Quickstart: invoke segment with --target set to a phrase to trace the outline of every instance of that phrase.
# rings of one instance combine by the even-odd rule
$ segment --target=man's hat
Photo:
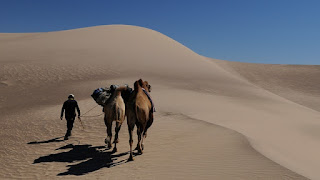
[[[71,94],[67,97],[70,98],[74,98],[74,96],[75,95]]]

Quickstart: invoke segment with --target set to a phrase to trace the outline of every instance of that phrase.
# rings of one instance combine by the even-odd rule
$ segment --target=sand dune
[[[1,135],[1,163],[5,167],[0,170],[2,178],[92,178],[125,179],[131,177],[138,179],[158,179],[163,178],[182,179],[302,179],[307,178],[318,179],[320,174],[317,170],[320,164],[320,159],[317,155],[320,149],[318,127],[320,127],[318,103],[315,98],[319,96],[318,85],[319,66],[304,66],[245,64],[211,59],[199,55],[172,39],[158,32],[140,27],[119,25],[92,27],[58,32],[19,34],[0,34],[0,111],[3,116],[0,119]],[[65,133],[65,122],[58,119],[61,104],[69,93],[74,93],[83,113],[96,104],[89,98],[93,89],[113,84],[132,83],[140,77],[149,81],[153,88],[152,96],[157,107],[156,121],[150,130],[144,155],[135,157],[137,161],[126,163],[129,148],[127,130],[125,125],[121,131],[118,153],[112,154],[105,149],[103,140],[106,135],[102,117],[90,118],[83,118],[86,128],[81,130],[78,123],[71,139],[63,142],[60,137]],[[91,114],[101,114],[101,108],[96,108]]]
[[[244,63],[225,61],[221,61],[217,60],[216,62],[237,75],[239,75],[256,85],[271,92],[276,94],[289,100],[310,108],[319,111],[320,109],[320,102],[317,100],[320,96],[320,78],[320,65],[280,65],[260,64]]]

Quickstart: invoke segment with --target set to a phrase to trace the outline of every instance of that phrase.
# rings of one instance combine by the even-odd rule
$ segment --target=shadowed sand
[[[45,33],[15,34],[0,34],[0,113],[1,141],[0,147],[2,168],[0,174],[2,178],[81,178],[138,179],[158,179],[162,178],[185,179],[290,179],[319,178],[320,174],[317,170],[320,164],[319,152],[320,145],[318,141],[320,124],[318,120],[320,116],[315,98],[320,94],[316,90],[320,66],[288,66],[245,64],[210,59],[199,55],[161,33],[140,27],[119,25],[111,25]],[[127,163],[129,146],[126,122],[120,131],[118,152],[114,153],[104,147],[104,141],[106,130],[102,117],[82,118],[86,128],[82,130],[77,121],[72,137],[67,141],[62,141],[61,137],[65,132],[65,121],[60,121],[59,116],[61,105],[69,93],[75,94],[83,113],[96,105],[90,96],[94,88],[115,84],[132,83],[139,78],[149,81],[153,89],[151,93],[158,111],[145,143],[145,154],[135,157],[136,161]],[[101,114],[101,107],[94,109],[89,115]],[[301,74],[308,78],[307,82],[301,82]]]

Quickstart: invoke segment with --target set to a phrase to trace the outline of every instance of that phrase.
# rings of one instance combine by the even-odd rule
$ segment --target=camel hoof
[[[106,138],[105,140],[105,144],[107,144],[109,149],[113,146],[112,145],[110,141]]]
[[[128,159],[128,161],[134,161],[134,159],[131,155]]]
[[[113,152],[117,152],[117,148],[115,147],[114,146]]]
[[[143,154],[143,150],[141,149],[139,149],[138,151],[138,155],[139,153],[140,155]]]
[[[112,147],[112,145],[110,144],[108,144],[108,148],[111,149]]]

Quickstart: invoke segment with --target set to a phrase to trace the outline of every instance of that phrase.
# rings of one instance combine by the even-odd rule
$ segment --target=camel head
[[[151,85],[147,82],[149,81],[144,81],[144,88],[149,92],[151,92]]]
[[[144,81],[141,79],[137,80],[134,84],[134,89],[137,89],[138,87],[139,86],[145,89],[149,92],[151,92],[151,85],[149,85],[148,81]]]

